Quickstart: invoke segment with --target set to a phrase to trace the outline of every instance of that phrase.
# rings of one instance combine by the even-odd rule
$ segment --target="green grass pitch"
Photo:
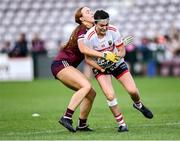
[[[88,121],[90,125],[95,131],[90,133],[81,132],[73,133],[68,132],[65,128],[58,124],[58,119],[64,112],[73,92],[64,86],[59,82],[55,80],[38,80],[31,82],[0,82],[0,140],[11,140],[15,139],[30,140],[28,139],[47,140],[180,140],[180,78],[154,78],[136,77],[135,80],[141,94],[141,97],[145,105],[152,110],[154,114],[154,118],[151,120],[144,118],[142,114],[135,110],[132,106],[132,102],[129,96],[117,81],[112,81],[117,94],[118,101],[124,117],[130,131],[126,133],[118,133],[116,123],[107,105],[105,98],[96,81],[92,80],[93,85],[97,91],[97,95]],[[79,112],[78,108],[73,117],[74,122],[73,125],[76,126]],[[32,117],[32,113],[39,113],[40,117]]]

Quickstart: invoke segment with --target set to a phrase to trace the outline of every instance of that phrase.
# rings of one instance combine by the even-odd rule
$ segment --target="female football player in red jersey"
[[[102,10],[97,10],[95,14],[94,13],[95,26],[90,29],[86,34],[84,37],[84,43],[90,48],[100,52],[107,50],[117,54],[121,58],[115,63],[106,61],[97,57],[94,57],[93,59],[97,61],[97,63],[105,69],[105,72],[102,72],[97,69],[92,69],[94,70],[93,72],[96,78],[106,97],[108,105],[114,116],[119,126],[118,131],[119,132],[123,132],[128,131],[128,129],[125,123],[122,115],[118,106],[118,104],[115,93],[112,83],[112,76],[113,76],[119,81],[129,94],[134,103],[133,104],[134,108],[135,108],[141,112],[145,117],[150,119],[154,117],[151,111],[143,105],[140,99],[140,97],[139,92],[133,79],[123,58],[125,55],[125,46],[132,42],[132,37],[130,36],[123,39],[122,38],[118,30],[115,26],[109,24],[109,14],[106,12]],[[86,56],[86,62],[92,62],[92,61],[92,57]]]
[[[90,8],[86,7],[81,7],[76,11],[75,16],[75,21],[79,24],[72,33],[67,43],[64,47],[58,54],[53,61],[51,67],[52,72],[55,78],[59,80],[65,85],[75,91],[63,116],[60,118],[59,123],[72,132],[76,132],[77,130],[82,131],[91,131],[86,122],[94,100],[96,94],[86,76],[77,69],[76,68],[81,62],[84,58],[84,54],[88,54],[86,55],[101,57],[107,59],[107,60],[116,61],[117,57],[114,53],[109,52],[105,52],[103,53],[92,50],[84,46],[83,41],[84,36],[88,29],[92,27],[94,22],[94,19],[93,14]],[[72,117],[74,112],[79,105],[80,105],[80,113],[78,125],[75,130],[72,125]],[[100,69],[103,71],[105,71],[95,63],[91,62],[91,65],[94,65],[95,68]]]

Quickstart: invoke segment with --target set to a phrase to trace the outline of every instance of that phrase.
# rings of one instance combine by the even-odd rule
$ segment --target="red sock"
[[[73,116],[74,111],[68,108],[67,107],[66,113],[65,111],[64,117],[71,119],[72,119],[72,114]]]
[[[79,117],[78,125],[79,127],[83,127],[86,126],[87,119],[80,119]]]
[[[125,126],[126,125],[123,118],[122,114],[120,113],[119,115],[115,116],[116,120],[120,127],[121,126]]]

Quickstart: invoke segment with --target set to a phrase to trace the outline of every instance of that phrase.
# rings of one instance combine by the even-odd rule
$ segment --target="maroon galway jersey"
[[[77,44],[74,44],[73,47],[69,47],[69,48],[67,47],[62,49],[55,58],[54,61],[66,60],[69,64],[75,67],[77,67],[81,62],[84,58],[84,54],[81,53],[79,49]],[[87,26],[81,25],[75,36],[77,36],[77,39],[84,38],[84,36],[86,33],[88,29],[85,27]]]

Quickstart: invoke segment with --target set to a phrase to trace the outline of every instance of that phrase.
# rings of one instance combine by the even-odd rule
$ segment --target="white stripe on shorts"
[[[68,67],[69,65],[67,61],[62,61],[62,62],[64,66],[64,67]]]

